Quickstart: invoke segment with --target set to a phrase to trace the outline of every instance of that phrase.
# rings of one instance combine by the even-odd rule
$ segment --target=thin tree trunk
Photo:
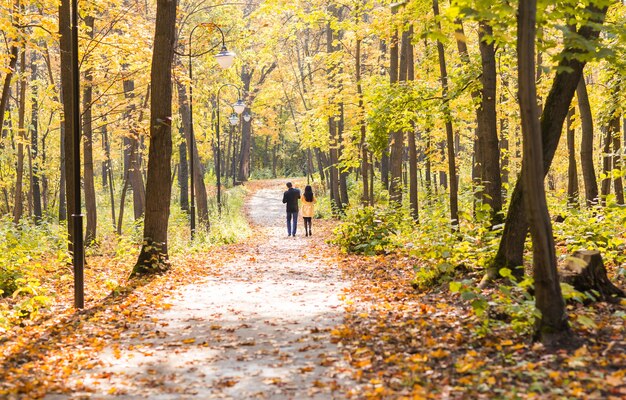
[[[41,221],[43,216],[42,207],[42,200],[40,182],[40,175],[38,154],[39,150],[38,125],[39,104],[38,93],[38,87],[35,81],[32,87],[31,108],[31,139],[30,152],[32,160],[31,175],[31,180],[33,208],[35,223],[39,224]],[[35,56],[36,53],[32,53],[31,66],[31,80],[36,81],[38,75],[38,71]]]
[[[417,158],[418,160],[416,141],[416,128],[414,124],[409,131],[407,136],[409,156],[409,193],[410,209],[411,215],[416,222],[419,222],[418,184],[418,179]],[[409,28],[409,37],[410,39],[407,44],[407,81],[414,81],[414,77],[415,73],[414,68],[414,54],[412,42],[413,34],[413,24]]]
[[[366,122],[365,118],[366,112],[363,99],[361,62],[361,45],[362,41],[360,37],[356,39],[355,58],[355,67],[356,87],[358,99],[359,118],[360,140],[359,147],[360,145],[362,180],[363,189],[361,197],[361,203],[366,206],[369,202],[369,168],[368,153],[366,143]]]
[[[2,93],[0,99],[0,131],[3,131],[4,125],[5,111],[7,110],[10,94],[10,86],[13,75],[13,73],[16,69],[18,59],[19,45],[19,41],[16,40],[12,43],[9,54],[9,62],[3,85]],[[19,13],[20,3],[18,0],[14,6],[12,14],[16,14]]]
[[[134,102],[135,95],[134,90],[135,86],[133,80],[125,79],[123,82],[123,88],[125,97],[128,103],[125,112],[125,118],[129,128],[129,132],[124,138],[124,154],[125,176],[128,171],[129,180],[133,194],[133,201],[134,219],[139,219],[144,215],[145,209],[145,188],[141,171],[139,155],[139,133],[136,128],[134,112],[136,109]]]
[[[18,116],[17,145],[17,156],[16,179],[14,199],[13,222],[17,225],[23,216],[23,203],[24,199],[23,192],[24,160],[24,144],[27,139],[25,136],[25,119],[26,89],[27,85],[25,73],[26,55],[26,49],[23,47],[20,59],[19,97]]]
[[[335,116],[329,116],[328,120],[329,138],[330,147],[329,154],[330,157],[328,170],[330,179],[330,197],[333,210],[333,214],[341,211],[342,207],[339,189],[338,156],[337,122]],[[326,41],[327,53],[330,54],[337,50],[333,44],[334,38],[334,32],[329,21],[326,27]],[[327,72],[330,82],[334,82],[337,66],[330,66]],[[336,15],[337,11],[335,7],[330,8],[331,14]]]
[[[620,115],[614,115],[610,122],[609,126],[611,131],[613,151],[612,158],[612,164],[613,168],[618,174],[614,176],[613,180],[617,204],[622,205],[624,204],[624,191],[621,174],[622,170],[621,161],[621,143],[620,120]]]
[[[146,207],[144,227],[144,242],[137,263],[133,269],[132,275],[160,272],[169,268],[168,258],[167,235],[168,221],[170,213],[172,139],[171,135],[172,97],[172,65],[176,35],[176,14],[177,2],[168,0],[157,0],[155,32],[151,70],[151,84],[152,90],[149,125],[150,129],[150,139],[147,178],[146,193]]]
[[[102,133],[103,145],[105,152],[105,156],[106,158],[103,164],[105,166],[107,178],[107,184],[109,192],[111,207],[112,225],[114,230],[117,231],[116,222],[115,210],[114,189],[113,174],[112,167],[112,163],[110,151],[110,144],[108,138],[107,125],[106,120],[102,127]]]
[[[578,105],[581,122],[582,135],[580,153],[582,174],[584,182],[586,203],[587,207],[591,207],[598,204],[598,187],[594,165],[594,147],[593,142],[594,138],[593,125],[593,120],[585,82],[583,75],[577,85],[576,93],[578,100]]]
[[[348,173],[345,168],[341,168],[338,172],[339,172],[339,191],[340,201],[342,205],[342,210],[349,204],[349,200],[347,182]],[[338,151],[338,161],[343,158],[344,140],[344,106],[343,101],[340,105],[340,117],[337,129],[338,135],[339,144]]]
[[[578,198],[579,194],[578,187],[578,179],[575,152],[575,131],[572,125],[572,121],[574,114],[574,109],[571,108],[567,117],[567,136],[568,158],[568,186],[567,190],[568,194],[568,205],[577,208],[579,200]]]
[[[397,129],[390,133],[390,145],[389,170],[390,174],[389,189],[389,200],[399,206],[402,202],[402,161],[404,150],[404,131]],[[411,39],[409,35],[408,31],[402,32],[401,41],[398,36],[397,28],[394,28],[394,32],[390,49],[390,85],[392,86],[406,81],[407,71],[407,63],[406,54],[408,50],[408,43]]]
[[[178,179],[180,190],[180,195],[179,200],[181,209],[188,212],[189,210],[189,187],[188,183],[189,179],[189,175],[187,157],[187,147],[185,141],[181,141],[179,145],[179,170]],[[180,132],[181,136],[185,137],[185,131],[181,126]]]
[[[448,92],[448,80],[446,67],[445,54],[442,41],[438,40],[437,45],[439,60],[439,65],[441,74],[442,96],[444,100],[443,109],[445,121],[448,162],[448,169],[450,177],[450,190],[449,194],[450,202],[450,217],[453,230],[458,230],[459,225],[458,204],[458,182],[456,172],[456,164],[454,146],[454,135],[449,105]],[[439,15],[439,11],[438,0],[433,0],[433,8],[436,19]],[[437,23],[439,29],[441,29],[439,21]]]
[[[193,147],[194,167],[194,187],[195,203],[198,215],[198,223],[208,228],[209,223],[208,196],[206,186],[204,180],[204,175],[202,163],[199,154],[195,134],[193,146],[191,146],[191,123],[190,125],[191,118],[189,102],[185,86],[178,82],[176,84],[177,88],[179,105],[179,111],[181,116],[182,126],[185,132],[186,150],[186,154],[189,155],[191,147]],[[187,194],[187,181],[189,172],[187,163],[185,161],[184,174],[181,163],[181,170],[179,173],[179,179],[185,178],[185,191]],[[190,207],[187,204],[187,209]]]
[[[606,198],[610,193],[611,183],[611,179],[610,177],[612,168],[611,161],[612,161],[611,150],[612,139],[611,134],[611,129],[607,126],[602,129],[604,135],[603,140],[602,169],[603,177],[601,181],[601,201],[602,205],[606,205]]]
[[[85,79],[83,93],[83,137],[84,183],[86,218],[85,243],[89,246],[96,241],[97,225],[97,212],[93,160],[93,131],[92,124],[93,72],[92,68],[88,67],[85,72],[84,79]],[[84,20],[87,28],[87,33],[90,38],[93,38],[94,22],[94,17],[90,15],[86,15]]]
[[[66,221],[67,219],[66,184],[66,160],[65,153],[66,149],[65,144],[65,122],[64,120],[60,122],[60,162],[59,185],[59,204],[58,215],[59,221]]]
[[[129,184],[128,173],[127,173],[123,180],[122,186],[122,190],[120,198],[120,205],[118,221],[117,226],[117,234],[121,236],[123,225],[123,219],[125,208],[126,195]]]
[[[499,143],[500,155],[500,164],[502,188],[503,194],[505,193],[505,185],[508,185],[509,181],[510,157],[509,134],[509,121],[507,115],[502,115],[500,121],[500,139]],[[505,104],[508,99],[506,94],[507,90],[505,89],[500,91],[501,104]],[[508,87],[508,80],[502,77],[502,87]]]

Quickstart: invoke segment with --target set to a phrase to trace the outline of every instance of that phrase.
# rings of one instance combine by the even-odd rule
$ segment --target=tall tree
[[[442,88],[443,106],[446,134],[446,140],[448,163],[448,170],[450,177],[449,199],[450,201],[450,216],[452,225],[454,230],[458,229],[459,222],[458,205],[458,186],[454,145],[454,135],[448,92],[448,79],[444,48],[440,38],[437,41],[437,47],[440,71],[441,84]],[[437,30],[441,30],[441,25],[438,19],[440,14],[438,0],[433,0],[433,9],[436,20]]]
[[[404,131],[396,127],[390,134],[390,146],[389,169],[390,174],[389,191],[390,200],[398,205],[402,204],[402,176],[404,152]],[[397,31],[395,27],[390,48],[390,65],[392,65],[390,72],[390,84],[392,87],[396,84],[402,85],[407,79],[407,54],[409,42],[411,39],[407,30],[403,31],[400,40]]]
[[[574,110],[572,107],[568,113],[566,126],[567,132],[568,162],[568,183],[567,190],[568,204],[573,207],[578,207],[578,180],[575,143],[575,130],[572,125],[573,123]]]
[[[521,178],[525,185],[524,202],[527,211],[526,215],[533,241],[533,264],[536,305],[541,314],[537,319],[536,327],[538,338],[545,344],[553,346],[561,346],[566,344],[571,335],[557,273],[555,247],[545,194],[544,177],[543,154],[535,78],[535,34],[536,0],[528,0],[519,2],[518,19],[518,66],[519,96],[523,138],[523,162]]]
[[[179,106],[178,108],[181,115],[182,126],[185,133],[185,141],[187,145],[186,154],[190,154],[189,148],[193,148],[194,166],[194,171],[190,171],[194,174],[194,189],[195,201],[197,206],[198,220],[201,225],[208,227],[209,222],[208,199],[207,191],[204,179],[203,167],[199,156],[197,143],[195,143],[195,135],[193,146],[191,146],[191,110],[189,106],[189,101],[185,86],[177,80],[176,84],[178,95]],[[179,172],[179,176],[182,180],[183,171],[182,163]],[[184,175],[187,176],[187,164],[185,160],[185,167]]]
[[[541,131],[543,146],[544,175],[548,173],[551,164],[563,129],[563,124],[569,110],[572,98],[581,78],[583,69],[586,62],[584,57],[580,57],[585,51],[579,48],[576,39],[593,40],[597,39],[599,34],[597,28],[604,20],[607,8],[598,9],[594,3],[586,6],[584,12],[591,16],[589,23],[584,24],[578,29],[572,28],[571,36],[566,36],[564,46],[553,82],[541,115]],[[515,274],[519,276],[523,274],[523,270],[519,267],[523,265],[523,255],[524,245],[528,229],[528,225],[525,218],[526,212],[523,200],[523,192],[525,188],[523,181],[519,178],[512,193],[503,233],[497,253],[481,285],[484,286],[489,280],[498,276],[499,269],[504,266],[513,269]]]
[[[31,78],[33,81],[31,99],[31,117],[30,130],[31,134],[30,149],[32,162],[31,173],[32,198],[33,204],[33,213],[36,224],[42,220],[42,197],[41,193],[39,159],[38,155],[39,151],[39,122],[38,118],[39,110],[38,86],[36,80],[38,76],[38,70],[35,56],[33,54],[31,62]]]
[[[497,126],[496,101],[496,67],[495,50],[492,27],[486,21],[480,21],[479,26],[479,46],[482,66],[481,81],[482,85],[480,105],[477,114],[478,118],[477,125],[478,147],[481,154],[480,160],[481,182],[484,187],[482,194],[482,201],[491,207],[491,220],[493,224],[501,223],[502,197],[502,187],[500,171]]]
[[[416,128],[413,123],[412,126],[407,133],[407,138],[409,153],[409,193],[410,209],[411,215],[417,223],[419,220],[418,189],[418,171],[417,160],[418,158],[416,140]],[[405,50],[407,55],[407,80],[411,82],[415,80],[415,74],[414,51],[412,42],[414,30],[413,26],[411,23],[408,33],[409,39]]]
[[[330,164],[328,170],[330,181],[330,195],[333,211],[337,212],[342,210],[342,205],[339,190],[338,152],[339,140],[338,136],[337,119],[335,112],[331,112],[328,118],[329,144],[329,162]],[[339,50],[334,43],[334,30],[333,25],[329,19],[326,28],[326,39],[327,53],[330,55]],[[334,88],[334,83],[337,78],[337,66],[334,60],[329,60],[329,64],[327,70],[329,84]],[[334,5],[329,7],[330,14],[334,19],[338,16],[338,10]],[[329,106],[334,109],[334,104],[331,103]]]
[[[18,100],[18,119],[17,144],[17,155],[16,178],[14,201],[13,220],[15,224],[19,223],[23,213],[23,199],[24,201],[23,190],[24,162],[24,145],[26,141],[25,128],[25,116],[26,94],[27,82],[25,73],[26,61],[26,49],[22,47],[22,52],[20,58],[20,66]]]
[[[584,78],[581,74],[581,78],[576,89],[576,93],[578,100],[578,106],[581,123],[582,136],[581,143],[580,153],[582,174],[585,188],[585,196],[587,207],[591,207],[598,203],[598,186],[595,172],[593,155],[594,151],[593,139],[594,141],[593,119],[585,82]]]
[[[177,1],[169,0],[157,0],[155,31],[151,71],[151,80],[152,94],[150,104],[150,136],[146,190],[146,207],[144,227],[144,241],[136,264],[130,276],[160,272],[169,269],[167,239],[168,220],[170,212],[172,139],[171,134],[172,106],[172,65],[174,52],[176,17]]]
[[[89,245],[96,241],[97,225],[97,211],[95,187],[93,155],[93,126],[92,122],[93,106],[93,68],[90,63],[94,61],[90,60],[84,74],[83,103],[83,114],[82,118],[83,132],[83,158],[85,202],[86,216],[85,243]],[[88,37],[93,40],[94,32],[95,18],[91,15],[86,15],[84,19]]]

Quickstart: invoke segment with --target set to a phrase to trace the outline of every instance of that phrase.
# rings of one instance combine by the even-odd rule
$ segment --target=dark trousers
[[[304,223],[305,232],[306,232],[310,234],[311,233],[312,217],[303,217]]]
[[[291,235],[295,236],[296,234],[297,227],[298,211],[293,212],[287,211],[287,218],[286,216],[288,235],[291,236]]]

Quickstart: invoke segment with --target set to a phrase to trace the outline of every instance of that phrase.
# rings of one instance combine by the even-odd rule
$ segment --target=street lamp
[[[238,93],[238,100],[232,105],[235,115],[240,115],[245,109],[245,104],[241,98],[241,92],[239,87],[233,84],[228,83],[221,86],[217,91],[216,114],[216,138],[217,146],[216,169],[217,191],[217,199],[218,213],[221,214],[221,156],[220,133],[220,115],[219,111],[220,107],[220,93],[223,88],[229,86],[236,88]]]
[[[229,121],[232,126],[234,126],[238,124],[239,120],[239,116],[235,113],[231,113],[231,114],[229,117]]]
[[[243,114],[243,119],[247,122],[249,122],[250,121],[252,116],[251,115],[249,112],[247,112]]]
[[[200,23],[191,30],[189,37],[189,60],[188,64],[189,68],[189,97],[190,119],[190,139],[189,148],[190,154],[189,161],[191,174],[190,175],[190,224],[191,238],[193,241],[196,226],[195,221],[195,204],[194,153],[193,101],[193,86],[192,81],[193,77],[192,68],[192,57],[199,55],[192,53],[192,41],[194,30],[200,26],[206,27],[209,26],[215,27],[220,32],[222,40],[222,48],[220,52],[215,55],[217,62],[222,69],[228,68],[233,64],[235,53],[227,50],[225,43],[225,39],[223,31],[215,23]]]

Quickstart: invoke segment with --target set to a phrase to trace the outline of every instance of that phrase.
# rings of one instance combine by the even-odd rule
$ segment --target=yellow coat
[[[302,217],[313,217],[314,215],[314,205],[316,201],[316,200],[315,196],[311,202],[306,201],[306,199],[302,195],[301,202],[302,206],[301,209],[301,213]]]

